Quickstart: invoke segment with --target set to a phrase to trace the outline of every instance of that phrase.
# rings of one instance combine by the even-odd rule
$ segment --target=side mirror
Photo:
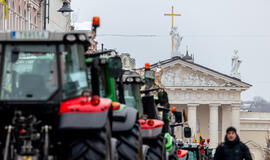
[[[185,127],[184,130],[184,137],[187,138],[191,138],[191,128],[189,127]]]
[[[173,113],[175,117],[175,122],[180,123],[182,123],[182,112],[173,111]]]
[[[110,57],[108,60],[108,65],[110,73],[110,76],[116,78],[118,78],[119,77],[122,70],[122,62],[120,57],[118,56],[113,56],[115,57]]]
[[[158,103],[159,102],[161,106],[169,106],[168,96],[167,92],[163,91],[159,92],[158,93],[158,101],[159,99]]]

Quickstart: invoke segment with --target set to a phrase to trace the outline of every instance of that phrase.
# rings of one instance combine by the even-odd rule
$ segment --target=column
[[[191,127],[192,138],[195,135],[196,138],[197,130],[197,106],[198,108],[199,104],[187,104],[188,110],[188,122],[190,129]]]
[[[238,135],[240,135],[240,109],[241,105],[240,103],[238,104],[232,104],[232,126],[236,128],[237,130]]]
[[[216,148],[218,144],[218,106],[219,108],[220,104],[209,104],[209,110],[210,114],[208,115],[210,115],[209,122],[209,132],[210,144],[210,148]]]
[[[31,7],[26,8],[28,9],[28,29],[26,30],[31,30],[31,15],[32,11]]]
[[[232,116],[231,113],[231,105],[222,105],[222,138],[221,136],[223,142],[224,140],[224,138],[226,134],[226,129],[230,126],[232,126],[232,123],[230,118],[228,118]]]

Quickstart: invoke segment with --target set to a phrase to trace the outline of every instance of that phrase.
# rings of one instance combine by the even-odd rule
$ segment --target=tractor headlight
[[[81,41],[85,41],[87,39],[85,35],[84,34],[80,34],[82,35],[79,35],[79,40]]]
[[[125,80],[128,82],[133,82],[134,80],[134,79],[130,77]]]
[[[102,64],[106,64],[106,59],[105,58],[101,58],[100,63]]]
[[[135,78],[136,83],[137,82],[141,82],[141,78],[140,77],[136,77],[138,78]]]
[[[76,36],[72,34],[66,36],[66,40],[72,42],[76,40]]]

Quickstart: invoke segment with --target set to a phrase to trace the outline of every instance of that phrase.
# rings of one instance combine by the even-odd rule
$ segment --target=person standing
[[[236,130],[234,127],[228,127],[226,131],[225,142],[218,146],[215,153],[214,158],[214,160],[252,160],[252,158],[249,149],[245,144],[241,142]]]

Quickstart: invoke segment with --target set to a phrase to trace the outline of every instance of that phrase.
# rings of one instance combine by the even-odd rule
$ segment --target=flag
[[[6,0],[0,0],[0,3],[1,1],[5,8],[5,19],[7,19],[8,15],[8,9],[7,5]]]
[[[193,141],[195,143],[196,143],[196,139],[194,134]]]
[[[198,143],[200,145],[204,144],[202,142],[202,135],[200,130],[200,135]]]
[[[203,155],[204,150],[203,141],[202,135],[200,130],[200,135],[199,139],[198,144],[201,145],[202,149],[201,147],[201,155]]]

